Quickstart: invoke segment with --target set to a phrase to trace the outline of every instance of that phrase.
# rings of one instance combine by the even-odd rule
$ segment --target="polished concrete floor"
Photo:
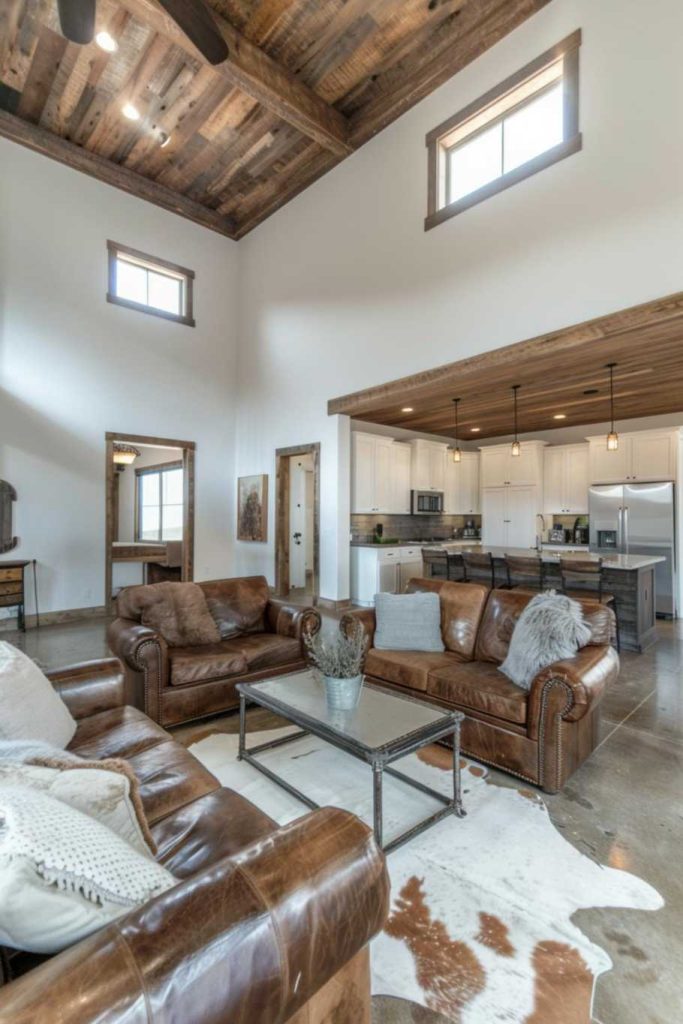
[[[603,700],[602,743],[557,797],[543,795],[555,825],[580,851],[600,862],[631,871],[653,885],[663,896],[667,905],[656,913],[613,909],[580,911],[574,919],[584,932],[610,954],[616,968],[598,981],[594,1013],[598,1024],[680,1024],[683,1016],[683,621],[658,623],[658,643],[643,655],[623,654],[620,679]],[[104,619],[41,628],[24,634],[1,632],[0,638],[16,643],[46,669],[107,655]],[[373,1024],[446,1024],[443,1016],[391,999],[375,999]],[[514,780],[496,771],[494,778],[502,785],[516,785]],[[222,719],[222,726],[231,732],[236,725],[234,717]]]

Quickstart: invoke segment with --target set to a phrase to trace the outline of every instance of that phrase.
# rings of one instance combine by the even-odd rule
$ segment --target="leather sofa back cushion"
[[[204,582],[200,585],[205,596],[208,608],[219,630],[221,639],[226,640],[245,634],[265,631],[265,611],[270,597],[266,578],[262,576],[250,577]]]
[[[170,647],[195,646],[220,642],[219,630],[209,611],[203,591],[195,582],[166,582],[127,588],[117,597],[117,608],[120,616],[137,620],[161,635]]]
[[[471,661],[474,656],[477,635],[490,588],[478,583],[462,583],[431,579],[411,579],[407,588],[408,592],[436,591],[439,595],[441,608],[441,633],[446,650],[459,656],[461,661]]]
[[[506,658],[511,637],[520,614],[535,594],[518,590],[496,590],[491,591],[480,626],[476,646],[476,660],[501,664]],[[580,600],[584,617],[591,630],[589,645],[601,645],[610,643],[611,631],[611,612],[593,600]]]

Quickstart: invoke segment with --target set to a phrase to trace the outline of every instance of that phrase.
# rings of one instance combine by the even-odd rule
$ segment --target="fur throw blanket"
[[[515,626],[505,660],[498,669],[519,686],[527,690],[540,670],[557,661],[574,656],[579,648],[587,644],[591,636],[591,629],[583,618],[581,604],[565,595],[548,591],[535,596],[523,610]]]

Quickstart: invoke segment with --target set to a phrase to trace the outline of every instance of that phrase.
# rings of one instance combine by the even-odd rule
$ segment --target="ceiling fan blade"
[[[168,13],[197,48],[204,56],[208,62],[214,65],[219,64],[226,60],[229,53],[227,45],[215,22],[211,13],[202,0],[157,0]]]
[[[71,41],[80,44],[87,44],[91,42],[94,36],[96,9],[96,0],[58,0],[58,8],[60,24],[63,35]]]

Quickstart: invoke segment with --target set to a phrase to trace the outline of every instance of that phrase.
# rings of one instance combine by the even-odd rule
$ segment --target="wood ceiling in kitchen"
[[[459,397],[459,440],[473,440],[508,435],[512,433],[513,413],[512,385],[518,384],[519,434],[609,420],[608,363],[615,362],[614,382],[617,428],[619,420],[683,411],[683,292],[631,308],[329,401],[328,411],[379,424],[454,437],[453,399]],[[552,417],[565,414],[560,422]]]
[[[241,237],[546,4],[550,0],[209,0],[230,52],[221,65],[210,66],[155,0],[98,0],[97,30],[107,30],[119,44],[116,53],[105,53],[95,42],[83,47],[65,40],[60,32],[55,0],[4,0],[0,5],[0,134],[231,237]],[[140,120],[128,121],[120,114],[124,102],[139,108]]]

